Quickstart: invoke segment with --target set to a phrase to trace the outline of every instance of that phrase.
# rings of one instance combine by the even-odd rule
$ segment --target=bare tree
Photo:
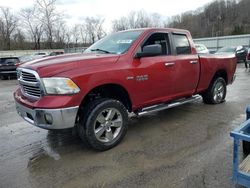
[[[47,37],[48,47],[52,49],[53,47],[53,41],[54,27],[59,20],[60,20],[60,16],[58,12],[56,10],[56,5],[55,7],[56,0],[35,0],[37,8],[39,13],[37,16],[40,20],[43,23],[45,32]]]
[[[24,27],[25,26],[24,28],[27,32],[28,36],[30,36],[32,41],[34,44],[34,49],[39,49],[41,48],[40,41],[41,43],[41,39],[43,32],[43,23],[39,20],[38,20],[36,16],[38,13],[36,8],[35,6],[31,8],[22,9],[20,12],[20,18],[22,19],[22,23]]]
[[[4,48],[4,32],[5,34],[4,29],[4,22],[1,16],[0,19],[0,43],[3,45],[0,45],[0,50],[3,50]]]
[[[112,23],[112,28],[114,32],[120,31],[124,30],[131,29],[130,26],[130,25],[126,17],[122,17],[119,19],[113,20]],[[134,18],[131,18],[130,22],[133,22],[132,24],[134,25]],[[134,28],[136,27],[131,27]]]
[[[86,17],[84,21],[84,29],[87,34],[88,38],[87,36],[88,40],[86,40],[90,43],[94,43],[95,41],[100,39],[101,38],[106,35],[106,34],[103,28],[104,19],[103,19],[99,17]]]
[[[16,49],[24,49],[26,44],[25,42],[25,38],[24,34],[21,29],[17,29],[16,33],[15,34],[14,33],[12,37],[13,43],[12,41],[13,45],[13,48]]]
[[[88,41],[88,34],[86,24],[84,24],[84,23],[80,25],[80,33],[83,44],[86,45]]]
[[[113,32],[114,31],[119,31],[129,29],[141,28],[152,27],[162,27],[164,26],[162,17],[161,15],[156,13],[150,14],[145,11],[145,10],[142,10],[138,11],[133,11],[129,13],[126,17],[122,17],[119,19],[113,20],[112,25]]]
[[[164,21],[161,15],[157,13],[153,13],[153,15],[152,13],[150,17],[151,21],[151,26],[154,27],[164,27]]]
[[[68,48],[70,48],[71,36],[71,34],[69,30],[67,30],[65,34],[66,46]]]
[[[80,35],[80,25],[77,24],[76,23],[72,29],[72,32],[73,42],[76,48],[77,46],[78,48],[78,44],[80,37],[81,33]]]
[[[141,10],[137,12],[136,24],[136,28],[143,28],[150,27],[152,26],[152,22],[149,15],[148,15],[146,11],[142,10]]]
[[[99,17],[97,18],[96,19],[96,27],[95,25],[96,35],[97,39],[100,40],[102,38],[106,35],[106,31],[105,33],[103,26],[105,20]]]
[[[0,24],[1,24],[0,29],[1,27],[1,35],[3,39],[2,38],[3,44],[3,48],[7,50],[10,50],[11,48],[11,37],[13,33],[14,33],[17,28],[17,19],[15,15],[10,11],[10,8],[8,8],[0,7],[0,14],[2,18]]]
[[[63,48],[64,46],[71,47],[78,45],[82,42],[86,46],[92,43],[106,35],[104,27],[104,18],[96,16],[84,18],[82,23],[72,28],[68,28],[64,18],[56,9],[56,0],[34,0],[34,7],[23,9],[18,14],[9,8],[0,7],[0,50],[19,49],[31,49],[29,48],[38,49],[42,47],[49,48]],[[187,29],[191,31],[193,37],[206,37],[237,34],[245,34],[250,33],[250,11],[248,11],[250,4],[250,0],[215,0],[205,6],[194,11],[187,12],[168,18],[163,18],[159,13],[149,13],[144,10],[134,11],[131,12],[126,16],[116,19],[112,21],[112,27],[113,31],[117,31],[145,27],[171,27]],[[18,25],[18,17],[21,24]]]
[[[55,41],[54,41],[56,45],[54,46],[57,48],[64,48],[65,46],[65,45],[67,38],[67,31],[68,33],[67,27],[64,21],[63,20],[59,20],[54,27],[55,27],[54,35]]]

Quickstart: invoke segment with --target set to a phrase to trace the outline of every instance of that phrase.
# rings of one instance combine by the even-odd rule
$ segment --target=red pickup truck
[[[234,81],[236,66],[236,59],[234,55],[197,55],[190,33],[186,30],[170,29],[149,29],[129,30],[111,34],[89,47],[83,54],[63,55],[36,60],[22,65],[17,70],[20,87],[14,93],[17,111],[25,120],[34,125],[48,130],[55,129],[75,128],[83,141],[89,146],[97,150],[107,150],[118,144],[127,133],[128,113],[132,112],[139,115],[165,109],[196,100],[202,96],[205,103],[214,104],[222,103],[226,96],[226,86]]]

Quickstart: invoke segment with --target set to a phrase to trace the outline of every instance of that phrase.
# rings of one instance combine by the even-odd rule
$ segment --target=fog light
[[[53,121],[53,116],[52,118],[51,114],[46,114],[48,113],[44,114],[44,118],[46,122],[46,123],[52,125]]]

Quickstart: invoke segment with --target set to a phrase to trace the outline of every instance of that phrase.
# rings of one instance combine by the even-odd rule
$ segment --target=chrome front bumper
[[[17,102],[16,103],[16,108],[19,115],[25,120],[31,124],[44,129],[65,129],[74,127],[77,114],[78,110],[78,106],[68,108],[52,109],[31,109],[24,106]]]

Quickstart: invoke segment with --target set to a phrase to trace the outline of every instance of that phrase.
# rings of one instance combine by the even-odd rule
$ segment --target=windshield
[[[84,53],[102,53],[121,54],[125,53],[130,47],[133,43],[139,36],[142,32],[137,30],[135,31],[128,31],[115,33],[108,36],[98,41],[85,50]]]
[[[236,48],[234,47],[226,47],[219,49],[217,52],[217,53],[220,52],[218,53],[222,52],[231,53],[235,53]]]

